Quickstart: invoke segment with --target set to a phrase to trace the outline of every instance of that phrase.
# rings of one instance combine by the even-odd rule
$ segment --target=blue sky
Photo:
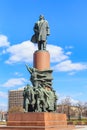
[[[33,34],[33,28],[34,24],[38,19],[39,15],[42,14],[44,15],[46,20],[49,22],[51,35],[49,36],[47,40],[48,44],[47,45],[47,49],[50,53],[51,68],[54,70],[53,75],[54,80],[53,81],[53,87],[56,91],[60,99],[64,97],[69,96],[74,100],[72,101],[87,101],[87,60],[86,56],[87,50],[87,0],[52,0],[50,1],[44,0],[0,0],[0,111],[1,109],[5,109],[7,108],[8,98],[8,91],[10,90],[14,90],[22,88],[28,83],[30,83],[29,80],[30,75],[29,74],[24,64],[28,64],[31,68],[33,64],[33,53],[36,49],[37,51],[37,46],[30,42],[31,37]]]

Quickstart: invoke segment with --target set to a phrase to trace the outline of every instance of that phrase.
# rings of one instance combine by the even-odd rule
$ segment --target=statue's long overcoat
[[[34,30],[35,33],[37,38],[37,41],[46,41],[47,34],[48,36],[50,33],[50,31],[48,23],[46,20],[42,20],[44,21],[37,21],[39,22],[35,23]]]

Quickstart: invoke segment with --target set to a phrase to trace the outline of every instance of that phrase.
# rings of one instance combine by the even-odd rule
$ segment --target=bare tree
[[[65,97],[65,98],[61,100],[60,104],[61,108],[59,108],[61,112],[62,113],[66,113],[66,114],[68,118],[69,121],[70,119],[70,112],[71,102],[71,98],[69,96]]]
[[[78,112],[78,119],[81,120],[82,118],[82,113],[84,109],[84,103],[80,101],[79,100],[77,104]]]
[[[86,119],[87,117],[87,102],[84,102],[83,111],[83,115]]]

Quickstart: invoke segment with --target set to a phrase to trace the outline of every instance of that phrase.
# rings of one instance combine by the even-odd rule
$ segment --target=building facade
[[[8,92],[8,110],[11,109],[11,108],[17,106],[15,107],[19,106],[17,107],[23,107],[23,90],[12,90]]]

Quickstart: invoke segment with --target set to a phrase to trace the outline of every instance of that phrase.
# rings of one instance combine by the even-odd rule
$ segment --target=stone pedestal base
[[[30,112],[28,113],[18,113],[14,114],[13,112],[13,114],[9,114],[7,125],[10,126],[52,126],[59,125],[66,126],[67,125],[66,116],[65,114],[51,113],[46,112],[38,113]]]
[[[35,113],[31,112],[33,113],[29,112],[31,113],[10,113],[8,117],[8,119],[7,126],[4,126],[0,127],[0,130],[71,130],[75,127],[71,127],[67,125],[66,115],[65,114],[51,113],[46,112],[44,113]]]

